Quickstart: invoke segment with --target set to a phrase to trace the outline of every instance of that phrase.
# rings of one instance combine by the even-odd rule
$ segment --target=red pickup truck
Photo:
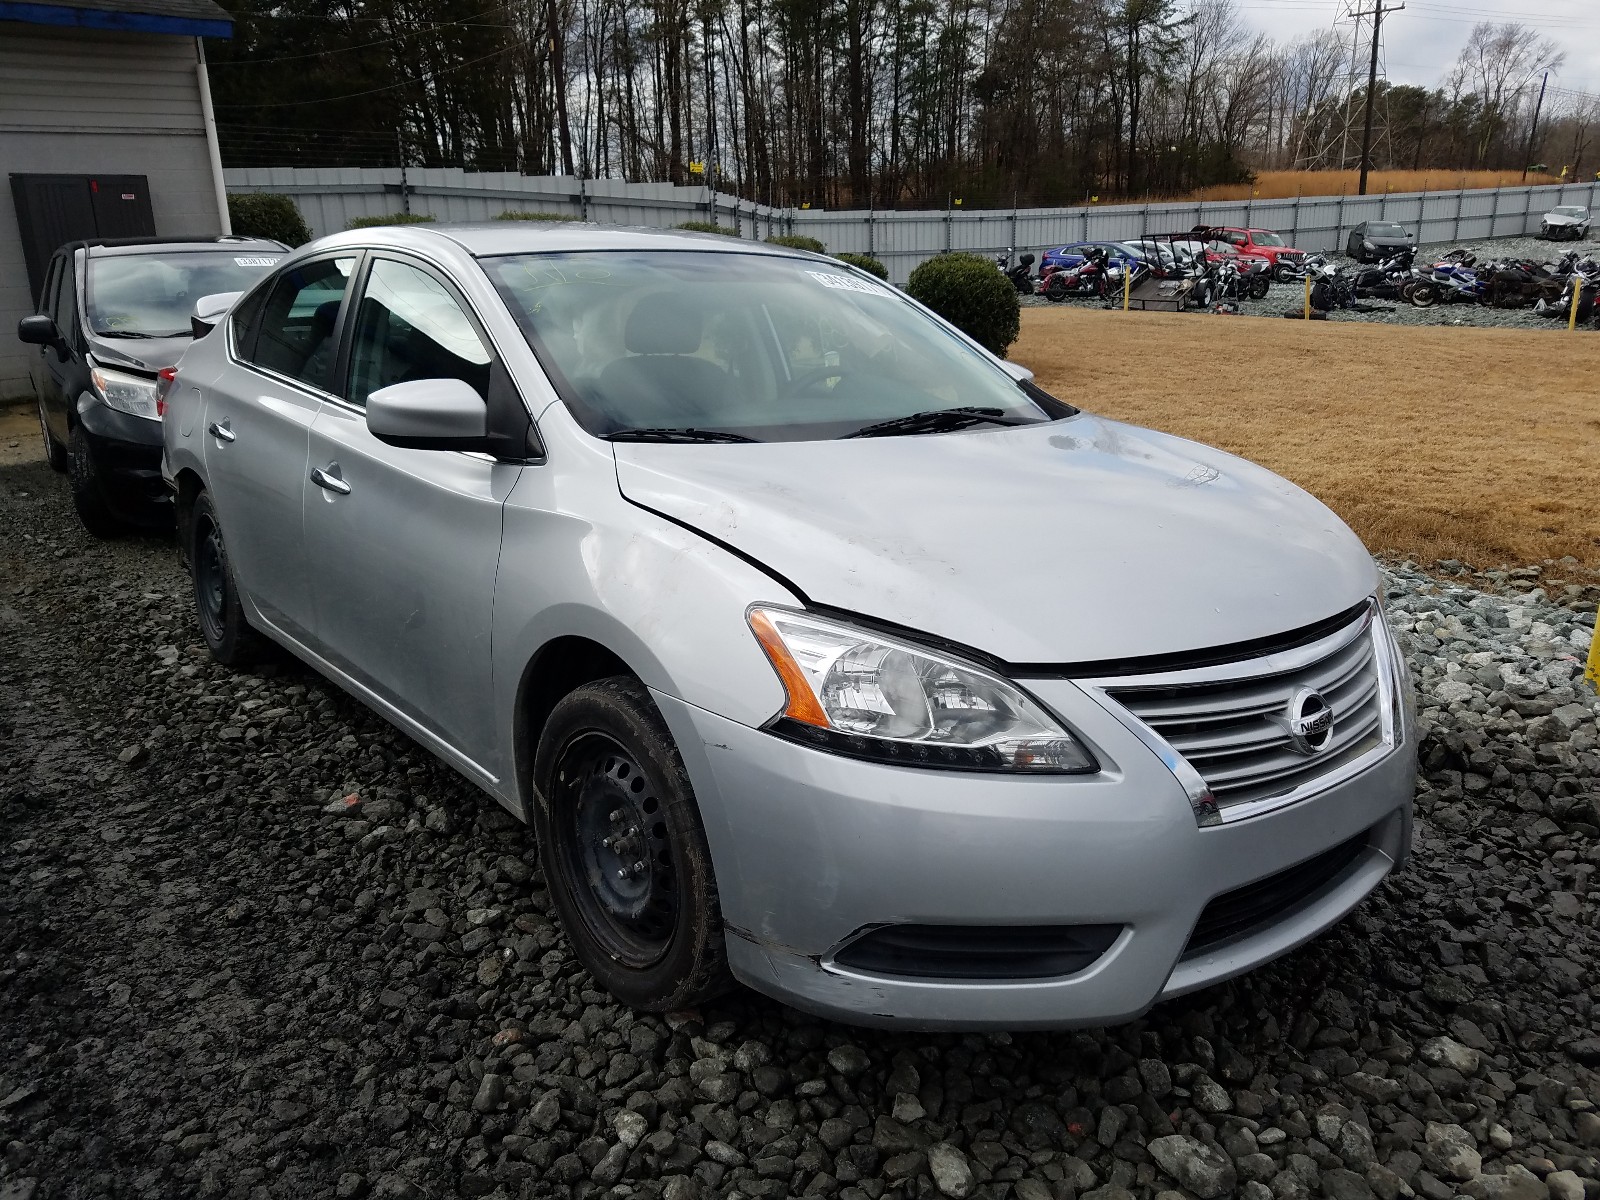
[[[1202,226],[1195,226],[1192,232],[1209,240],[1218,240],[1231,244],[1243,255],[1252,255],[1267,259],[1272,263],[1274,277],[1281,280],[1293,274],[1304,263],[1305,253],[1288,245],[1278,233],[1266,229],[1237,227]]]

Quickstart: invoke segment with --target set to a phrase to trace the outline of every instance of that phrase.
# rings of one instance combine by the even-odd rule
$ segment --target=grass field
[[[1571,555],[1589,572],[1600,571],[1600,334],[1465,328],[1394,328],[1172,314],[1028,308],[1011,357],[1031,367],[1046,389],[1091,411],[1209,443],[1261,463],[1308,489],[1340,514],[1372,550],[1429,562],[1454,558],[1480,568],[1536,563]]]
[[[1209,201],[1285,198],[1299,196],[1357,195],[1359,171],[1321,171],[1269,171],[1259,173],[1255,184],[1219,185],[1198,190],[1174,199]],[[1521,171],[1491,171],[1398,170],[1370,172],[1367,194],[1381,195],[1387,192],[1448,191],[1516,186],[1523,183]],[[1557,175],[1530,173],[1525,181],[1529,185],[1557,184],[1563,182]]]

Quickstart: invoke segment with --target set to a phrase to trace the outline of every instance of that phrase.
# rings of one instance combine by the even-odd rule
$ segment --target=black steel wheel
[[[221,527],[209,494],[202,491],[193,502],[188,531],[188,556],[199,628],[210,652],[222,664],[233,667],[247,666],[261,659],[267,650],[266,640],[249,625],[240,600]]]
[[[54,471],[64,473],[68,470],[69,460],[67,448],[52,435],[48,426],[42,396],[37,403],[43,444],[47,463]]]
[[[730,986],[720,909],[709,851],[687,773],[658,709],[639,680],[620,676],[583,685],[557,703],[542,733],[534,767],[534,823],[545,880],[580,963],[610,992],[635,1008],[666,1012],[703,1002]]]
[[[75,509],[85,530],[97,538],[110,540],[128,531],[128,526],[112,509],[104,492],[97,462],[83,426],[79,423],[72,426],[68,447],[68,475]]]

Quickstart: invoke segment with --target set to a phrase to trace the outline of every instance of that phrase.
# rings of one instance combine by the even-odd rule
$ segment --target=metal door
[[[38,299],[43,289],[46,268],[54,251],[68,241],[97,238],[155,237],[156,233],[145,175],[97,175],[11,174],[10,179],[31,295]]]
[[[343,401],[325,403],[313,422],[303,531],[315,597],[318,649],[345,672],[428,731],[492,780],[506,769],[497,759],[492,689],[491,627],[503,504],[522,468],[477,454],[397,448],[378,441],[367,429],[363,405],[369,392],[393,382],[447,376],[465,378],[486,395],[490,365],[487,341],[459,297],[429,270],[376,254],[351,323],[349,386]]]

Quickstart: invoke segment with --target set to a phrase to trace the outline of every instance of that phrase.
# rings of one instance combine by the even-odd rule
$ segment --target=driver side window
[[[364,407],[371,392],[396,383],[428,379],[456,378],[465,381],[487,400],[491,356],[463,308],[440,282],[420,269],[389,259],[377,259],[372,265],[358,309],[351,353],[349,401]]]

